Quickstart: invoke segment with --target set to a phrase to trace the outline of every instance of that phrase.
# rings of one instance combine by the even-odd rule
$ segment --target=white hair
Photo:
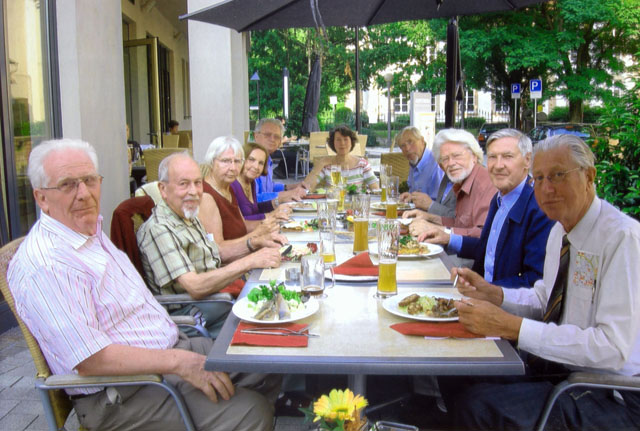
[[[435,160],[439,162],[440,156],[440,149],[443,144],[450,142],[463,145],[471,151],[476,157],[479,164],[483,163],[484,154],[475,137],[470,133],[462,129],[457,129],[452,128],[448,129],[444,129],[437,133],[434,139],[434,144],[432,150]]]
[[[536,144],[533,155],[543,152],[558,148],[568,148],[574,162],[583,168],[591,168],[595,167],[595,157],[592,151],[582,139],[574,135],[567,135],[558,135],[552,136]]]
[[[158,182],[169,183],[169,169],[171,161],[175,158],[181,158],[185,157],[195,161],[186,149],[185,151],[181,152],[176,152],[171,154],[163,159],[160,163],[158,169]]]
[[[501,129],[491,134],[487,140],[486,145],[487,151],[491,143],[499,139],[506,138],[514,138],[518,140],[517,144],[520,151],[523,157],[532,152],[532,143],[530,138],[526,135],[519,131],[515,129],[509,128],[504,128],[506,129]]]
[[[281,136],[284,135],[285,129],[285,128],[281,121],[277,119],[273,118],[262,118],[255,127],[254,132],[259,132],[261,131],[263,126],[268,123],[273,125],[278,126]]]
[[[59,139],[44,141],[37,145],[30,153],[27,172],[31,185],[33,189],[48,187],[50,179],[47,175],[44,168],[44,164],[49,155],[54,152],[58,152],[70,150],[81,150],[89,157],[97,172],[98,168],[98,161],[97,154],[93,146],[87,142],[76,139]]]
[[[209,166],[211,166],[216,158],[229,149],[233,149],[235,156],[244,159],[244,152],[242,146],[238,140],[231,136],[222,136],[214,139],[210,144],[205,154],[204,163]]]

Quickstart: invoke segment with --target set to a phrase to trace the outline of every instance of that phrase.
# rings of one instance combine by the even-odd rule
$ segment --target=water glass
[[[335,230],[336,226],[336,218],[338,207],[339,201],[338,199],[334,199],[334,195],[328,196],[328,200],[317,201],[317,208],[318,228],[321,230]]]
[[[397,211],[399,195],[399,176],[387,176],[386,197],[386,218],[391,219],[396,219],[398,216]]]
[[[335,285],[335,281],[334,268],[336,265],[335,242],[335,232],[332,230],[320,230],[319,233],[320,239],[320,243],[319,250],[324,262],[325,268],[329,268],[331,273],[332,279],[332,284],[326,288],[330,288]]]
[[[379,274],[376,297],[381,298],[389,297],[397,294],[397,289],[396,268],[398,253],[400,233],[400,222],[395,219],[381,219],[377,221],[377,232],[379,263]]]
[[[354,241],[353,250],[354,254],[368,250],[368,227],[370,203],[370,195],[363,194],[353,196],[352,206],[354,221]]]
[[[386,202],[387,198],[387,194],[386,190],[388,177],[392,175],[392,165],[380,165],[380,178],[381,198],[381,202]]]
[[[285,268],[285,285],[290,289],[297,289],[300,285],[300,268],[298,267]]]
[[[318,298],[326,298],[326,294],[323,294],[324,289],[325,267],[323,257],[320,255],[314,254],[312,255],[307,255],[302,257],[301,262],[301,289],[303,293],[307,293]]]

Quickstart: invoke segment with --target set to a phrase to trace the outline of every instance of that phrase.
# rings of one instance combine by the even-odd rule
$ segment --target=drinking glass
[[[325,269],[323,257],[314,253],[313,255],[307,255],[302,257],[301,262],[301,289],[303,293],[307,293],[318,298],[326,298],[326,295],[323,293],[324,289],[324,273]]]
[[[331,273],[332,279],[332,283],[329,288],[333,287],[335,283],[334,267],[336,266],[335,243],[335,232],[332,230],[319,230],[320,240],[320,254],[322,257],[324,262],[325,268],[329,268]]]
[[[342,169],[340,165],[331,165],[330,169],[331,171],[331,181],[333,186],[340,186],[342,183]]]
[[[285,285],[290,289],[297,289],[300,285],[300,268],[298,267],[285,268]]]
[[[321,230],[335,230],[336,224],[336,218],[339,200],[333,198],[334,194],[328,195],[328,200],[317,201],[317,208],[318,228]]]
[[[381,219],[377,221],[377,232],[379,263],[379,274],[376,297],[381,298],[392,296],[397,294],[396,268],[398,252],[400,232],[400,222],[396,219]]]
[[[392,175],[392,165],[380,165],[380,176],[381,198],[381,202],[386,202],[387,198],[387,181],[388,177]]]
[[[354,254],[368,250],[368,225],[370,202],[370,195],[364,194],[354,195],[352,203],[354,222],[354,241],[353,250]]]
[[[398,216],[397,212],[399,193],[398,194],[399,184],[399,176],[387,176],[386,199],[387,197],[386,206],[386,218],[391,219],[396,219]]]

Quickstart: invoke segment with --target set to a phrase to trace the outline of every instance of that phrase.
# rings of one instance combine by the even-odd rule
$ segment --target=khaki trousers
[[[221,399],[215,403],[208,399],[204,393],[175,375],[166,375],[165,378],[181,392],[198,431],[269,431],[273,429],[274,403],[280,389],[281,377],[277,375],[235,373],[230,375],[235,386],[235,394],[228,402]],[[164,389],[153,386],[112,387],[109,395],[104,391],[73,401],[80,423],[90,430],[184,430],[184,424],[173,399]],[[207,355],[214,343],[210,338],[191,338],[181,335],[175,347]]]

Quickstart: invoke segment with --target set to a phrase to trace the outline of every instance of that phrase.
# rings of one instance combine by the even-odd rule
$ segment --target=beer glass
[[[377,232],[379,263],[379,274],[376,297],[381,298],[392,296],[397,294],[396,268],[398,253],[400,230],[400,222],[395,219],[381,219],[377,221]]]
[[[320,254],[322,257],[324,262],[325,268],[329,268],[331,273],[332,279],[332,283],[329,288],[334,286],[335,282],[334,267],[336,266],[335,243],[335,234],[333,230],[319,230],[320,242]]]
[[[307,293],[318,298],[326,298],[326,294],[323,294],[324,288],[324,271],[325,269],[323,257],[320,255],[315,254],[311,255],[302,256],[301,263],[301,289],[303,293]]]
[[[396,219],[398,216],[397,210],[398,206],[398,201],[399,195],[398,191],[399,185],[399,176],[388,176],[387,179],[387,184],[386,191],[387,195],[386,208],[386,219]]]
[[[380,176],[381,198],[381,202],[386,202],[387,198],[387,181],[388,177],[392,174],[392,165],[380,165]]]
[[[342,169],[340,165],[331,165],[330,169],[331,175],[331,182],[334,187],[340,186],[342,183]]]
[[[338,205],[338,200],[333,199],[333,195],[328,195],[328,200],[322,200],[317,202],[317,208],[318,228],[321,230],[335,230],[336,224],[336,217]]]
[[[352,203],[354,222],[354,241],[353,250],[354,254],[368,250],[368,225],[370,202],[370,195],[364,194],[354,195]]]

